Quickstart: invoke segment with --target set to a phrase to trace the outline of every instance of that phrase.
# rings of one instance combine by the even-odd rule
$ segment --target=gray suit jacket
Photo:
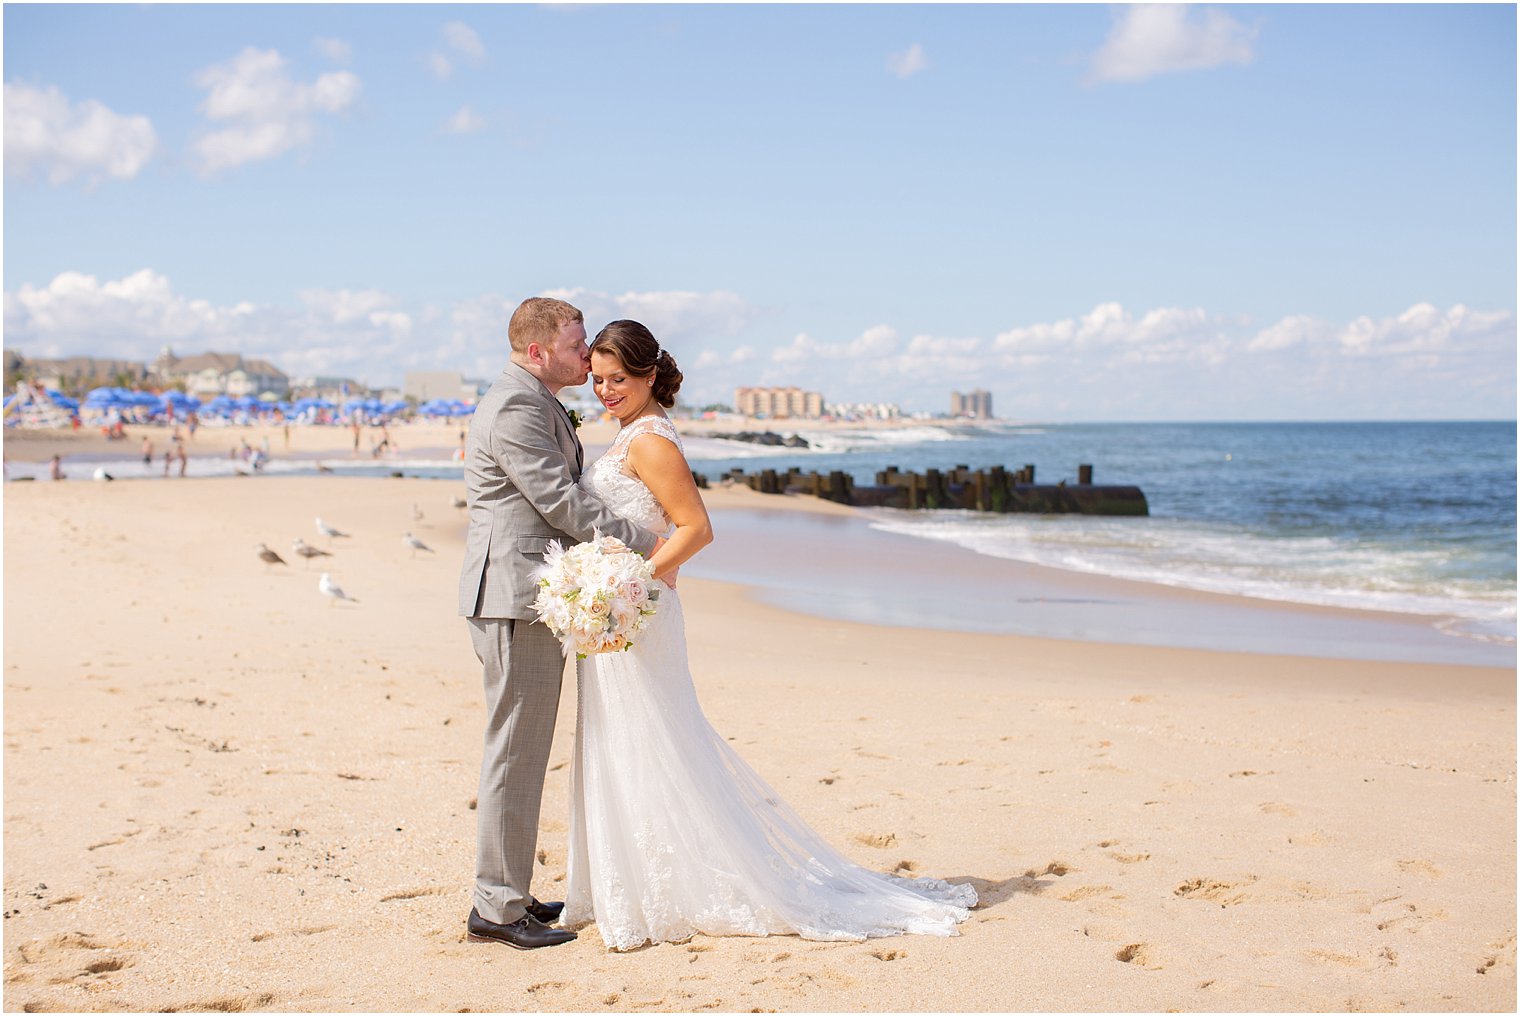
[[[539,590],[532,572],[541,565],[549,541],[557,539],[567,546],[592,540],[595,529],[617,537],[646,557],[656,544],[656,536],[620,517],[577,486],[581,449],[568,415],[558,400],[531,374],[511,362],[477,405],[469,427],[465,458],[469,527],[459,587],[459,614],[468,617],[534,619],[531,604]]]

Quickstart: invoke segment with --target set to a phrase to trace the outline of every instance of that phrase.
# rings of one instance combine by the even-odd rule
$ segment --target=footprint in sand
[[[1058,897],[1061,901],[1074,902],[1093,897],[1104,895],[1113,891],[1113,887],[1108,885],[1085,885],[1076,888]]]
[[[1131,964],[1148,969],[1159,969],[1160,965],[1155,956],[1153,949],[1147,943],[1132,943],[1125,945],[1115,952],[1114,957],[1121,962]]]
[[[854,841],[864,845],[879,848],[885,848],[891,846],[897,842],[897,836],[893,833],[886,833],[872,834],[860,833],[853,836]]]
[[[249,1010],[273,1009],[277,997],[272,993],[265,992],[244,996],[226,996],[209,1000],[191,1002],[173,1006],[162,1011],[170,1011],[245,1012]]]
[[[1320,962],[1342,967],[1366,968],[1367,964],[1356,956],[1325,949],[1314,949],[1306,953],[1309,957]]]
[[[569,986],[566,982],[558,981],[545,981],[532,984],[527,987],[527,992],[531,994],[546,990],[561,989],[565,988]]]
[[[1291,818],[1297,814],[1296,810],[1285,804],[1277,802],[1267,802],[1259,805],[1259,810],[1266,814],[1273,814]]]
[[[870,954],[879,960],[888,962],[907,957],[907,952],[900,950],[875,950]]]
[[[1510,934],[1499,940],[1489,943],[1489,948],[1496,951],[1485,957],[1476,968],[1476,973],[1486,975],[1501,964],[1509,968],[1509,981],[1513,983],[1514,977],[1516,942],[1515,934]]]
[[[400,900],[408,900],[430,895],[445,895],[454,891],[449,888],[434,886],[436,887],[423,887],[400,890],[381,897],[380,903]]]
[[[1248,898],[1248,894],[1238,891],[1243,887],[1251,884],[1256,881],[1256,876],[1249,876],[1242,880],[1232,881],[1204,878],[1191,879],[1180,884],[1174,890],[1174,895],[1181,898],[1206,900],[1227,907],[1245,902]]]
[[[1401,871],[1409,874],[1413,874],[1432,879],[1438,879],[1442,877],[1443,871],[1428,859],[1418,858],[1417,859],[1396,860],[1396,867]]]

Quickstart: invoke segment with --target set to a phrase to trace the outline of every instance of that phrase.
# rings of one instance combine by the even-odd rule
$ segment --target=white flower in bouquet
[[[572,651],[580,658],[600,653],[626,650],[654,615],[657,593],[653,586],[653,567],[618,539],[598,533],[593,541],[565,549],[557,540],[549,543],[544,564],[537,573],[540,590],[532,606],[542,622],[560,639],[567,655]]]

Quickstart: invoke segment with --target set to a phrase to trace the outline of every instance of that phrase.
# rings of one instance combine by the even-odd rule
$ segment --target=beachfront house
[[[153,364],[151,372],[161,385],[171,386],[182,381],[187,394],[207,400],[221,394],[234,397],[259,396],[268,393],[280,398],[288,397],[290,390],[289,377],[266,360],[245,358],[239,354],[217,353],[204,353],[181,358],[165,347]]]
[[[108,385],[134,387],[142,383],[147,377],[147,369],[142,362],[89,356],[76,356],[57,359],[28,358],[16,350],[5,350],[5,365],[7,390],[11,389],[16,381],[26,381],[49,389],[80,395],[95,387]]]

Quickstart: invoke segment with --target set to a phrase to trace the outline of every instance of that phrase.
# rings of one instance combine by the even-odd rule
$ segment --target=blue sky
[[[736,384],[800,384],[836,401],[893,400],[908,409],[944,410],[950,389],[989,388],[1001,416],[1040,420],[1514,418],[1516,343],[1516,26],[1514,6],[675,6],[521,5],[5,6],[4,344],[34,357],[80,353],[150,359],[163,346],[267,356],[291,374],[337,374],[383,385],[421,368],[492,378],[506,360],[505,319],[524,296],[553,293],[579,305],[593,330],[616,316],[643,319],[680,360],[691,402],[729,401]]]

